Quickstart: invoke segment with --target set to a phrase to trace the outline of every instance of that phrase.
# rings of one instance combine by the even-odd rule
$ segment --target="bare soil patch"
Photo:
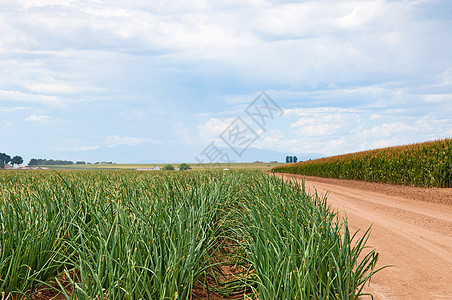
[[[392,267],[383,270],[375,275],[365,290],[372,293],[377,300],[396,299],[452,299],[452,189],[424,188],[348,180],[332,179],[286,174],[275,175],[300,182],[304,180],[307,188],[311,193],[328,194],[328,202],[335,211],[346,216],[351,232],[363,232],[372,225],[372,233],[367,244],[378,251],[381,256],[377,267],[392,265]]]

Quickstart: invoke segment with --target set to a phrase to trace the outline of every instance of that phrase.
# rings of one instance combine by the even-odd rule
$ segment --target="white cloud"
[[[445,131],[445,137],[450,138],[452,137],[452,128],[449,129]]]
[[[34,8],[40,8],[49,6],[54,7],[58,6],[63,7],[70,7],[72,3],[76,2],[71,0],[62,2],[58,0],[19,0],[16,2],[18,2],[22,5],[24,9],[28,10]]]
[[[362,79],[362,74],[370,71],[377,75],[387,68],[396,72],[404,72],[407,62],[413,66],[412,58],[419,54],[417,48],[410,47],[410,52],[400,53],[400,49],[409,47],[418,36],[414,36],[418,28],[425,26],[408,17],[416,3],[406,3],[375,1],[325,1],[282,4],[278,1],[217,1],[210,3],[203,1],[185,1],[169,4],[165,1],[155,1],[148,3],[141,1],[116,2],[88,1],[21,1],[23,9],[12,6],[15,15],[5,14],[5,25],[14,28],[34,43],[18,42],[23,50],[49,50],[56,49],[81,51],[103,48],[109,51],[134,54],[136,50],[147,52],[162,51],[162,58],[181,62],[206,61],[217,58],[231,67],[236,74],[246,80],[257,78],[263,80],[272,75],[272,81],[297,86],[315,86],[324,81],[336,82]],[[422,59],[416,59],[416,64],[425,66]],[[67,19],[71,19],[71,26],[65,26]],[[58,88],[67,92],[67,86]],[[42,85],[42,89],[55,88]],[[399,22],[405,22],[404,26],[399,26]],[[80,52],[77,56],[88,55]],[[407,74],[412,70],[405,69]]]
[[[366,136],[374,138],[389,137],[402,133],[408,133],[416,128],[414,128],[414,127],[401,122],[396,122],[392,123],[384,123],[380,125],[373,126],[370,130],[363,130],[363,135]]]
[[[264,136],[256,142],[258,148],[289,151],[295,153],[311,152],[332,155],[376,148],[424,141],[439,138],[444,138],[450,136],[452,129],[449,114],[440,115],[431,106],[423,107],[410,106],[402,108],[394,108],[382,107],[377,110],[372,106],[356,109],[346,109],[334,107],[324,107],[287,109],[284,119],[295,120],[289,124],[293,131],[292,133],[286,129],[272,132],[268,137]]]
[[[30,107],[0,107],[0,112],[12,113],[13,112],[24,110],[30,109]]]
[[[68,84],[66,83],[28,83],[30,84],[25,84],[26,88],[32,92],[48,94],[49,93],[74,93],[75,89]]]
[[[76,80],[68,81],[57,80],[51,77],[44,78],[37,80],[26,80],[21,84],[25,89],[36,94],[52,95],[53,94],[71,94],[92,93],[96,93],[104,91],[103,89],[94,87],[80,81],[74,82]]]
[[[173,133],[177,135],[178,136],[183,136],[181,137],[186,138],[190,139],[190,137],[191,131],[181,122],[175,122],[173,126]]]
[[[313,125],[309,125],[299,126],[299,127],[298,131],[300,136],[329,136],[334,135],[340,128],[341,130],[341,125],[329,124],[317,124]]]
[[[50,117],[46,115],[31,115],[27,117],[26,116],[25,121],[29,122],[46,123],[50,120]]]
[[[197,126],[198,132],[200,136],[201,137],[205,139],[218,139],[221,133],[224,132],[229,124],[234,120],[232,119],[223,119],[221,120],[216,118],[212,118],[205,123]]]
[[[450,94],[434,94],[426,95],[425,97],[425,101],[429,103],[447,103],[451,104],[452,102],[452,93]]]
[[[284,115],[288,115],[288,116],[292,115],[302,117],[312,117],[315,115],[325,119],[329,120],[333,119],[335,114],[339,115],[349,113],[356,113],[360,111],[356,109],[343,108],[339,107],[316,107],[314,108],[302,108],[288,109],[284,110]]]
[[[439,76],[441,81],[440,85],[445,86],[447,86],[452,87],[452,67],[450,68],[449,68],[443,73]]]
[[[70,149],[70,150],[78,152],[83,152],[93,150],[95,150],[101,147],[99,146],[78,146],[80,147],[75,147]]]
[[[33,104],[41,104],[46,106],[57,107],[62,107],[64,104],[64,100],[61,98],[53,96],[37,95],[29,93],[25,93],[20,91],[8,90],[0,90],[0,103],[10,101],[26,103]]]
[[[385,8],[390,5],[383,5],[386,4],[382,1],[355,1],[346,3],[342,5],[341,4],[337,5],[346,14],[336,19],[336,23],[340,26],[346,28],[357,28],[362,29],[363,26],[367,25],[372,22],[377,18],[385,15]]]
[[[294,115],[301,117],[295,122],[290,125],[291,128],[295,128],[297,133],[300,138],[307,137],[332,136],[337,135],[339,136],[349,134],[355,129],[359,119],[356,110],[331,107],[320,107],[318,108],[311,108],[286,110],[287,115]]]
[[[147,134],[135,128],[161,128],[161,116],[167,116],[169,134],[161,142],[172,142],[176,133],[189,138],[194,145],[217,139],[235,117],[254,99],[255,92],[266,89],[279,106],[287,109],[284,117],[274,123],[274,131],[264,133],[255,145],[280,150],[332,153],[451,134],[452,71],[450,18],[439,18],[438,14],[451,8],[446,2],[424,1],[295,1],[247,0],[219,1],[185,0],[170,3],[164,0],[149,1],[57,0],[4,1],[0,15],[0,94],[0,112],[22,132],[31,127],[29,122],[51,122],[58,116],[91,132],[60,126],[44,133],[65,145],[62,131],[75,137],[79,151],[122,145],[139,145],[155,139],[129,136],[127,129],[141,137]],[[99,141],[99,132],[120,132],[92,145],[80,141]],[[10,107],[28,106],[34,114],[28,116],[20,109],[13,111]],[[159,115],[154,114],[146,120],[146,112],[157,110]],[[23,138],[23,148],[31,148],[26,142],[31,139]],[[177,136],[185,145],[190,142]],[[197,127],[199,119],[207,121]]]
[[[10,121],[1,119],[0,121],[1,127],[5,128],[6,127],[11,127],[12,125],[12,123]]]
[[[404,116],[397,116],[398,121],[394,122],[384,122],[384,118],[380,123],[369,128],[359,128],[353,136],[354,141],[360,141],[360,144],[355,146],[355,149],[364,150],[383,147],[393,146],[425,141],[442,138],[450,137],[452,130],[452,125],[449,119],[439,119],[435,116],[428,114],[416,119],[408,115]]]
[[[394,139],[379,139],[374,141],[370,144],[370,148],[381,148],[393,146],[397,145],[398,142],[396,138],[392,138]]]
[[[370,85],[372,86],[361,86],[353,88],[349,88],[343,89],[343,92],[349,94],[359,94],[364,95],[368,94],[373,95],[380,95],[386,92],[387,92],[383,87],[375,85]]]

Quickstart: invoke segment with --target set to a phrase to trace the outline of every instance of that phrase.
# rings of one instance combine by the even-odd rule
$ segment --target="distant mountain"
[[[55,151],[51,153],[41,154],[29,154],[30,158],[66,159],[76,161],[96,162],[101,161],[110,161],[116,163],[180,163],[184,162],[191,163],[197,163],[196,158],[202,159],[202,152],[206,149],[188,145],[182,146],[178,143],[155,144],[151,143],[141,143],[143,144],[133,146],[125,145],[120,145],[113,147],[98,147],[100,148],[84,151]],[[240,157],[229,148],[219,148],[220,152],[228,154],[232,162],[248,162],[259,161],[268,162],[273,161],[284,162],[287,155],[296,155],[299,161],[324,157],[325,155],[317,153],[293,153],[262,149],[252,148],[239,150],[242,154]]]

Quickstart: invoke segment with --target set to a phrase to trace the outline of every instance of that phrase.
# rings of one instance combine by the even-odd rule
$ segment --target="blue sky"
[[[264,90],[284,112],[268,121],[264,129],[253,127],[257,137],[248,153],[267,153],[263,159],[283,160],[285,154],[313,153],[331,155],[448,137],[452,137],[452,2],[447,0],[389,1],[267,1],[260,0],[178,1],[27,0],[11,1],[0,0],[0,152],[22,156],[27,161],[33,157],[92,161],[137,162],[183,161],[192,162],[212,143],[225,151],[230,150],[220,136],[238,116],[248,121],[245,109]],[[241,161],[246,159],[230,152],[231,160]]]

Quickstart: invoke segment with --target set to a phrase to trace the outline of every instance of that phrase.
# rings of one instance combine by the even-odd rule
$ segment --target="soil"
[[[365,291],[373,294],[375,300],[398,299],[452,299],[452,188],[424,188],[347,180],[331,179],[285,174],[277,174],[286,178],[300,182],[304,179],[307,191],[321,195],[328,194],[328,202],[333,210],[347,217],[349,227],[352,233],[358,231],[362,234],[368,227],[372,226],[372,231],[367,245],[377,250],[381,254],[377,267],[391,265],[391,267],[382,270],[374,275],[369,285],[365,286]],[[363,296],[362,299],[371,299],[371,297]]]

